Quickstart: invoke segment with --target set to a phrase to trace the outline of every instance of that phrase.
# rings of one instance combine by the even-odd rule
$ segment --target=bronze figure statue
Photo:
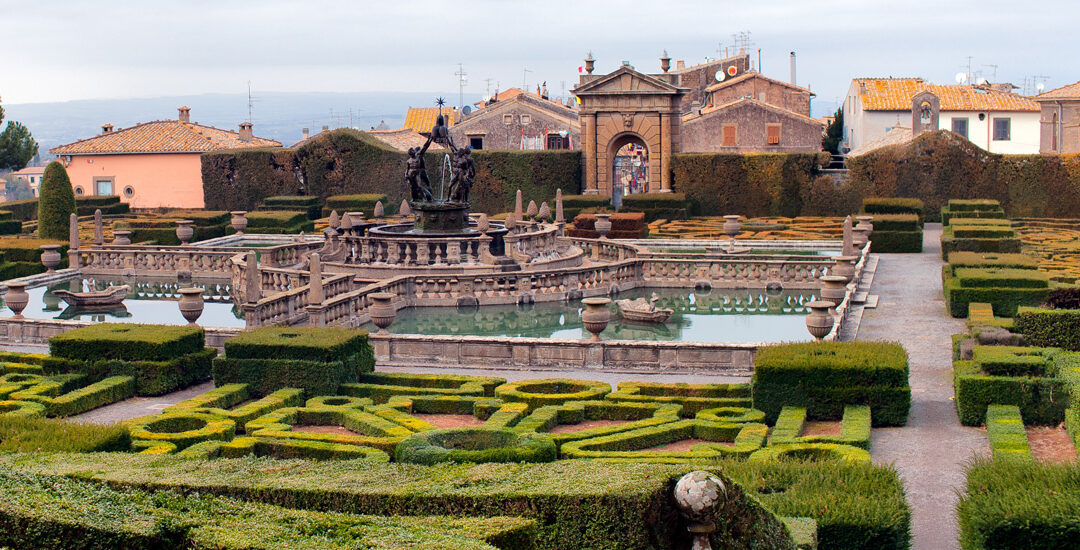
[[[452,162],[453,172],[452,176],[449,196],[451,201],[463,203],[467,203],[469,199],[469,194],[475,178],[475,163],[471,156],[471,149],[468,147],[461,149],[453,148],[454,157]]]
[[[406,169],[405,178],[410,187],[411,197],[413,201],[432,201],[433,197],[430,186],[430,182],[426,170],[424,159],[424,155],[432,140],[430,137],[422,148],[411,147],[408,151],[408,157],[406,161]]]

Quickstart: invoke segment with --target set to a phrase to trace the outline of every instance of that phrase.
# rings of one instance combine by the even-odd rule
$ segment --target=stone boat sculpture
[[[629,322],[644,323],[665,323],[673,313],[673,309],[659,309],[655,307],[655,302],[659,300],[659,296],[654,293],[651,298],[647,300],[643,297],[632,300],[628,299],[619,300],[615,302],[619,309],[622,319]]]
[[[124,300],[129,290],[129,285],[123,285],[119,286],[110,286],[102,291],[78,292],[73,292],[62,290],[54,290],[53,293],[72,306],[80,307],[97,306],[109,306],[119,304]]]

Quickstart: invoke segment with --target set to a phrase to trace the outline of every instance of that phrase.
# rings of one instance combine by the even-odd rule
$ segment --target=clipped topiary
[[[68,236],[68,227],[70,214],[77,212],[74,194],[69,177],[63,165],[58,162],[52,162],[45,169],[39,189],[38,212],[38,233],[40,238],[66,240]]]

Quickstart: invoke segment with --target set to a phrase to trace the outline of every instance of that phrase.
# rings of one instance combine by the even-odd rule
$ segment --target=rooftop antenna
[[[997,80],[997,70],[999,66],[995,64],[987,64],[982,66],[992,68],[992,79],[995,83]]]
[[[966,71],[967,77],[967,81],[970,82],[974,81],[975,77],[972,70],[972,61],[973,57],[969,55],[967,58]]]
[[[528,69],[527,70],[527,67],[523,68],[523,80],[522,91],[526,93],[528,92],[527,83],[527,74],[534,71]]]
[[[247,121],[253,123],[253,101],[251,81],[247,81],[248,95],[248,116]]]
[[[486,78],[485,80],[484,78],[485,86],[485,94],[488,96],[492,95],[491,94],[491,84],[493,80],[492,78]]]
[[[464,105],[463,100],[463,90],[467,82],[467,73],[464,71],[462,63],[458,63],[459,67],[458,71],[454,73],[458,78],[459,82],[459,112],[463,109]]]

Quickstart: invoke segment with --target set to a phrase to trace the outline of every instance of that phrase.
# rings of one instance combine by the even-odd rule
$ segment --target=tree
[[[62,164],[54,161],[46,167],[39,188],[38,215],[38,237],[44,239],[54,239],[63,240],[68,238],[69,220],[70,214],[76,213],[76,203],[70,180],[66,171]]]
[[[38,144],[33,138],[29,130],[20,123],[12,121],[7,126],[0,134],[0,170],[10,169],[19,170],[23,168],[37,155],[39,148]],[[0,124],[3,124],[4,112],[0,106]]]
[[[839,153],[839,146],[843,138],[843,113],[842,108],[838,108],[835,114],[834,120],[830,123],[826,130],[825,135],[822,139],[822,146],[824,150],[835,155]]]

